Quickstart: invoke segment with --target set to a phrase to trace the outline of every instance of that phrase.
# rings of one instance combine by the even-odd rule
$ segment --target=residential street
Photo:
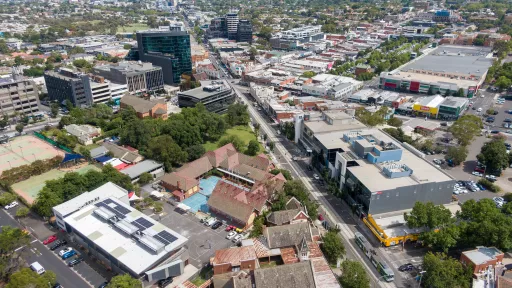
[[[56,273],[58,282],[64,287],[85,288],[95,287],[85,281],[77,274],[72,272],[65,262],[43,245],[41,241],[31,236],[32,239],[30,247],[24,247],[24,258],[28,265],[36,261],[40,263],[45,269]],[[2,210],[0,213],[0,226],[20,227],[19,223],[18,223],[8,215],[6,211]]]

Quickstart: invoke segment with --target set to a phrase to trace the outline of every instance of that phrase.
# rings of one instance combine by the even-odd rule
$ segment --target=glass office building
[[[185,73],[192,73],[191,51],[190,42],[190,35],[185,31],[145,31],[137,34],[139,60],[146,62],[150,62],[155,65],[162,67],[165,83],[171,85],[176,85],[180,83],[181,75]]]

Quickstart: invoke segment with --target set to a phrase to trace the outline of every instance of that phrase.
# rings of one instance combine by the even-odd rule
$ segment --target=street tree
[[[481,118],[475,115],[464,115],[454,122],[452,126],[449,129],[449,130],[462,146],[466,146],[478,135],[479,135],[483,126]]]
[[[394,127],[401,127],[403,123],[403,121],[395,117],[393,117],[388,120],[387,119],[387,124]]]
[[[15,214],[17,218],[22,218],[27,217],[29,213],[29,209],[26,207],[23,207],[19,208],[16,212],[16,214]]]
[[[481,151],[477,156],[478,161],[486,165],[486,171],[487,173],[496,171],[499,172],[509,166],[508,156],[506,146],[502,140],[493,140],[486,143],[482,146]]]
[[[141,288],[142,286],[141,282],[138,280],[133,278],[129,275],[128,274],[124,274],[122,275],[118,275],[113,277],[107,286],[107,288]]]
[[[323,243],[321,244],[321,248],[325,256],[329,263],[333,265],[337,263],[338,259],[341,259],[345,253],[345,248],[341,238],[336,230],[331,230],[323,235],[322,239]]]
[[[512,86],[512,80],[508,78],[505,76],[501,76],[496,80],[495,85],[495,86],[499,88],[500,90],[501,91],[507,89]]]
[[[245,154],[252,156],[256,156],[259,151],[260,146],[258,141],[253,139],[253,140],[250,141],[247,148],[245,152]]]
[[[357,261],[353,260],[347,260],[342,261],[341,267],[341,271],[342,275],[338,278],[342,287],[351,288],[370,288],[370,280],[365,269],[361,263]]]
[[[272,153],[274,151],[275,143],[271,141],[271,142],[268,143],[269,148]]]
[[[285,169],[276,169],[278,168],[271,170],[270,173],[274,175],[279,175],[277,174],[281,173],[287,181],[289,181],[293,179],[290,171]]]
[[[471,287],[472,267],[466,267],[458,260],[450,257],[443,253],[439,253],[433,254],[432,252],[428,252],[424,257],[423,264],[424,273],[422,275],[422,283],[424,287],[448,287],[467,288]]]
[[[28,245],[30,244],[30,236],[21,229],[8,226],[3,226],[1,230],[0,237],[0,279],[5,282],[6,282],[12,274],[24,265],[24,261],[20,254],[23,250],[14,251],[16,248]],[[10,287],[16,287],[15,285]]]
[[[9,116],[5,115],[1,118],[3,119],[0,119],[0,129],[3,129],[9,125],[9,122],[8,117]]]
[[[120,134],[121,142],[123,143],[142,150],[141,148],[145,147],[151,139],[152,135],[151,136],[151,131],[148,126],[144,121],[137,119],[132,120],[134,121],[130,121],[124,124],[123,129],[121,129]]]
[[[55,103],[51,103],[50,108],[51,109],[50,113],[52,118],[56,118],[59,112],[59,104],[54,102]]]
[[[442,205],[436,205],[431,202],[424,203],[422,202],[416,202],[411,212],[407,213],[408,212],[404,213],[404,217],[409,228],[427,228],[430,230],[441,228],[450,224],[453,222],[450,211]]]
[[[457,97],[465,97],[465,94],[463,89],[462,88],[458,88],[460,89],[457,91]]]
[[[455,165],[459,165],[465,161],[468,155],[468,150],[466,146],[451,146],[447,148],[447,152],[444,159],[453,161],[454,166]]]
[[[311,78],[317,75],[316,74],[316,73],[312,71],[307,71],[303,73],[302,76],[303,77],[307,78]]]
[[[14,273],[10,276],[8,284],[4,287],[9,288],[45,288],[52,287],[57,283],[57,279],[56,274],[52,271],[47,271],[43,274],[40,275],[31,269],[29,268],[22,268],[22,269]]]
[[[24,125],[21,123],[20,123],[16,125],[15,128],[18,133],[22,133],[24,129]]]

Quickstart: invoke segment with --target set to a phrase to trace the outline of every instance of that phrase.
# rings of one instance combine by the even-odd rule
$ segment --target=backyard
[[[252,130],[249,126],[235,126],[231,128],[226,130],[225,135],[222,137],[233,135],[238,136],[244,143],[246,147],[251,140],[256,140],[256,136]],[[217,149],[218,147],[220,140],[216,142],[207,142],[202,146],[204,147],[206,151],[211,151]],[[260,144],[260,152],[262,152],[263,148]],[[244,151],[239,151],[242,152]]]

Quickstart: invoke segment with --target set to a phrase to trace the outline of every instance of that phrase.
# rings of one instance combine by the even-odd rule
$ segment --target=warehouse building
[[[440,94],[444,96],[448,96],[453,95],[462,89],[467,97],[472,98],[485,80],[488,70],[493,65],[492,51],[490,47],[459,46],[447,45],[443,45],[438,47],[428,55],[421,56],[407,64],[403,67],[394,71],[381,73],[379,88],[384,89],[398,91],[431,94]]]
[[[377,214],[403,210],[412,208],[416,202],[425,202],[430,201],[437,205],[450,203],[455,179],[448,174],[432,165],[428,160],[424,159],[424,154],[407,144],[402,144],[378,129],[359,129],[315,135],[316,140],[328,151],[327,155],[335,154],[334,159],[328,157],[330,176],[340,183],[340,189],[346,191],[350,202],[357,207],[362,214]]]
[[[185,245],[188,239],[142,213],[115,197],[104,197],[95,201],[87,202],[76,211],[63,219],[66,230],[75,242],[86,249],[106,266],[116,273],[123,274],[127,273],[138,279],[146,273],[149,281],[182,275],[184,266],[188,264],[188,253]],[[158,273],[159,277],[152,278]]]

